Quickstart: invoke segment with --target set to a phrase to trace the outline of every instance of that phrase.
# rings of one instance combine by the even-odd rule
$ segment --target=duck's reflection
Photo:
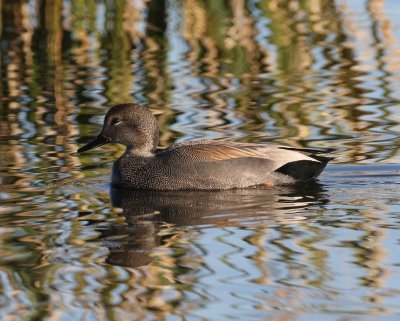
[[[127,224],[123,226],[114,226],[101,230],[103,240],[110,252],[107,262],[116,265],[135,267],[148,264],[151,260],[149,255],[152,249],[161,244],[160,228],[167,223],[176,226],[195,226],[199,228],[236,226],[245,225],[251,222],[263,220],[279,220],[301,216],[309,206],[323,203],[327,201],[322,185],[314,182],[303,186],[282,187],[274,189],[248,189],[217,191],[173,191],[169,192],[128,190],[113,187],[110,192],[113,207],[121,208]]]

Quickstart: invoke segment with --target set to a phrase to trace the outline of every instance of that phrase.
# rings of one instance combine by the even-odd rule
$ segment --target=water
[[[2,1],[0,56],[0,320],[338,320],[398,320],[400,313],[400,262],[399,257],[400,221],[399,96],[400,3],[394,0],[380,1],[311,0],[299,1],[198,1],[45,1]],[[277,142],[299,147],[334,149],[335,159],[316,183],[299,187],[213,192],[127,192],[109,187],[110,164],[122,151],[121,146],[108,145],[79,156],[75,150],[99,131],[102,119],[110,104],[132,101],[148,106],[157,116],[161,129],[160,146],[193,139],[210,138],[247,142]]]

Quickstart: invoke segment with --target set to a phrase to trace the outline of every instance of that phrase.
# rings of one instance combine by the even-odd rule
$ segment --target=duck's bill
[[[80,148],[79,148],[77,152],[80,153],[96,148],[106,144],[110,142],[110,140],[106,138],[101,135],[100,135],[95,138],[95,139],[91,141],[87,144]]]

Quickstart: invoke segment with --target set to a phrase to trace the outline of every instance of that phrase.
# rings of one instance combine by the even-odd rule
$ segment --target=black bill
[[[104,137],[100,134],[95,139],[91,141],[87,144],[80,148],[79,148],[77,152],[80,153],[90,150],[97,147],[101,146],[110,142],[110,140]]]

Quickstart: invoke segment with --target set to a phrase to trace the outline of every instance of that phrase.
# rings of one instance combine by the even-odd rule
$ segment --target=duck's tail
[[[317,178],[321,173],[328,163],[335,158],[312,154],[308,156],[318,161],[318,162],[307,160],[301,160],[288,163],[277,169],[276,172],[287,175],[293,178],[298,181],[305,181]]]

